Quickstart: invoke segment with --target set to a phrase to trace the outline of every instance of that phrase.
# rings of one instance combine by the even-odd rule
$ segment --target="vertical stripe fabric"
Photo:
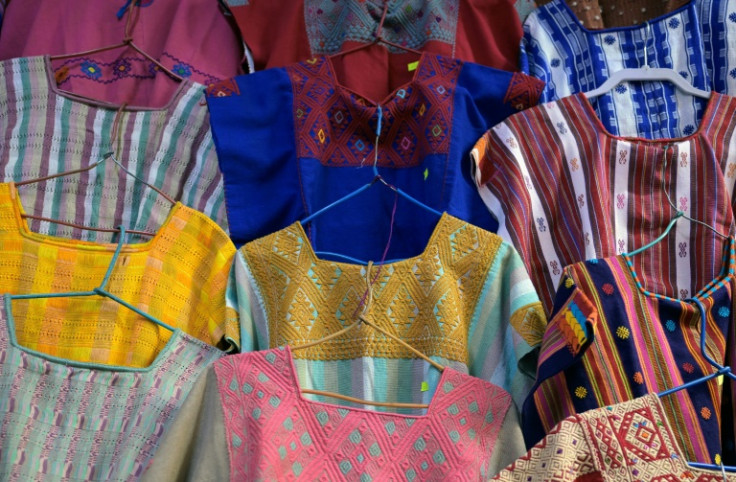
[[[579,94],[532,108],[512,116],[486,133],[476,145],[471,154],[475,162],[475,175],[481,196],[500,224],[499,235],[513,244],[521,256],[547,312],[551,310],[555,291],[565,266],[588,259],[614,256],[643,246],[660,235],[679,210],[727,235],[732,227],[733,186],[736,179],[736,141],[733,136],[736,125],[736,98],[713,93],[697,130],[688,136],[674,139],[652,140],[618,137],[605,130],[585,96]],[[675,225],[674,233],[656,246],[635,257],[633,262],[647,290],[685,299],[717,275],[719,257],[724,241],[705,226],[682,220]]]
[[[168,105],[160,109],[128,108],[120,116],[118,140],[112,143],[111,136],[117,108],[78,100],[57,90],[47,57],[30,57],[0,61],[0,177],[4,182],[28,180],[88,166],[100,160],[105,153],[114,151],[122,165],[144,180],[191,207],[205,213],[227,230],[222,182],[209,125],[209,117],[204,100],[204,86],[184,80]],[[28,213],[94,227],[115,227],[123,223],[129,229],[156,231],[165,220],[170,208],[169,203],[109,161],[93,170],[24,187],[20,192]],[[103,242],[112,241],[111,234],[77,229],[33,220],[30,225],[33,230],[53,235]]]
[[[728,0],[692,0],[681,8],[637,26],[590,30],[585,28],[564,0],[553,0],[530,14],[525,23],[522,44],[522,70],[547,82],[541,101],[556,100],[572,94],[589,91],[599,86],[615,72],[624,68],[657,67],[673,69],[697,88],[736,96],[736,5]],[[622,83],[612,91],[593,100],[592,104],[607,130],[617,135],[651,138],[673,138],[691,134],[696,128],[705,108],[706,101],[685,94],[668,82]]]

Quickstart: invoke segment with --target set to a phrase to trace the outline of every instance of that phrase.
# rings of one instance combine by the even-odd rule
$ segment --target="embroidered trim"
[[[513,74],[503,101],[518,110],[522,110],[537,105],[545,83],[540,80],[519,72]]]

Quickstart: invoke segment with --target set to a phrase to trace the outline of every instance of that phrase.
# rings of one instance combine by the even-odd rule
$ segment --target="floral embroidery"
[[[686,289],[681,289],[680,292],[680,297],[683,298],[683,299],[688,297],[689,291]]]
[[[580,208],[583,208],[585,203],[584,200],[584,195],[580,194],[577,199],[578,203]]]
[[[679,27],[680,23],[680,21],[676,18],[672,18],[668,23],[669,27],[673,29],[675,29]]]
[[[564,283],[565,287],[569,289],[574,285],[574,281],[570,278],[566,278],[565,282]]]
[[[690,135],[694,133],[695,132],[695,128],[692,124],[688,124],[683,130],[683,134],[686,135]]]
[[[674,332],[676,328],[676,325],[674,321],[670,319],[665,322],[665,326],[668,331],[670,332]]]
[[[616,205],[618,209],[624,209],[625,205],[625,195],[623,194],[617,194],[616,197],[617,202]]]
[[[636,372],[633,377],[634,382],[638,384],[643,384],[644,381],[643,376],[641,372]]]
[[[581,386],[578,386],[575,390],[575,396],[581,399],[582,399],[586,397],[588,392],[586,388]]]
[[[604,41],[607,45],[611,45],[614,44],[616,40],[614,36],[612,35],[607,35],[604,37]]]
[[[729,177],[733,177],[736,172],[736,163],[729,163],[728,167],[727,176]]]
[[[116,77],[124,77],[129,75],[132,69],[132,66],[129,60],[125,59],[120,59],[113,64],[113,75]]]
[[[555,275],[559,275],[561,271],[560,270],[557,261],[550,261],[550,266],[552,269],[552,273]]]
[[[627,160],[627,152],[624,150],[620,150],[619,153],[619,158],[618,160],[619,164],[623,165],[626,164]]]
[[[681,258],[687,257],[687,242],[681,242],[679,243],[678,244],[679,251],[678,253],[679,257],[683,257]]]
[[[686,362],[682,364],[682,369],[686,372],[690,374],[692,374],[693,373],[695,369],[693,365],[691,363],[687,362]]]
[[[728,17],[730,21],[736,23],[736,12],[731,12]]]
[[[679,154],[681,158],[680,165],[682,167],[687,167],[688,163],[688,157],[687,153],[683,152]]]
[[[559,58],[553,58],[550,63],[551,67],[555,68],[560,66],[561,62]]]
[[[736,79],[736,68],[733,69],[729,71],[729,75],[733,78]]]
[[[547,229],[544,218],[540,217],[537,218],[538,228],[540,232],[545,232]]]
[[[184,63],[178,63],[171,68],[173,72],[181,77],[189,77],[192,75],[192,71],[190,66]]]
[[[618,252],[619,254],[624,252],[625,250],[625,241],[622,239],[618,239],[617,243],[618,245]]]
[[[614,287],[609,283],[605,283],[602,288],[605,293],[610,296],[611,295],[614,293]]]
[[[512,149],[516,149],[517,147],[517,143],[516,143],[514,138],[509,137],[506,140],[507,145]]]
[[[700,414],[703,419],[708,420],[711,418],[712,414],[711,410],[710,409],[706,407],[702,407],[700,411]]]
[[[102,75],[101,69],[97,63],[90,61],[83,61],[80,67],[83,73],[87,76],[94,79],[99,79]]]
[[[572,158],[570,162],[572,171],[577,171],[579,168],[578,159],[576,158]]]
[[[620,94],[624,94],[628,90],[626,86],[622,84],[619,84],[619,85],[615,87],[615,91]]]
[[[589,232],[585,232],[584,235],[585,243],[586,245],[590,245],[591,241],[590,238],[590,234]],[[597,260],[596,261],[597,263]]]
[[[568,132],[567,128],[565,127],[565,123],[561,122],[558,122],[556,125],[558,129],[559,134],[564,135]]]
[[[684,71],[679,71],[679,73],[683,78],[687,79],[689,76],[688,72]]]
[[[718,312],[719,316],[724,317],[724,318],[729,316],[730,314],[730,310],[728,307],[724,306],[723,306],[719,308]]]
[[[616,331],[616,335],[620,338],[624,340],[628,339],[630,336],[630,331],[627,327],[623,326],[619,326]]]

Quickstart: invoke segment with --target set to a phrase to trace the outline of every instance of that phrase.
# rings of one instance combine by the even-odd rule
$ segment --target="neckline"
[[[660,23],[680,14],[685,11],[694,7],[696,0],[691,0],[687,3],[670,12],[668,12],[639,24],[628,26],[603,28],[601,29],[588,29],[580,20],[565,0],[557,0],[555,3],[558,8],[562,8],[577,27],[589,35],[593,35],[609,33],[614,33],[626,31],[639,30],[646,28],[650,24]]]
[[[690,141],[697,137],[702,137],[709,125],[706,125],[706,119],[711,118],[718,102],[719,94],[714,91],[712,91],[702,115],[697,129],[691,134],[686,136],[675,138],[663,138],[651,139],[640,137],[618,136],[608,131],[602,122],[585,93],[579,92],[573,95],[592,118],[593,123],[598,134],[614,140],[632,143],[639,143],[652,145],[661,144],[676,144]]]
[[[407,89],[418,82],[420,73],[426,63],[427,51],[421,51],[416,67],[412,76],[411,80],[397,87],[387,94],[382,100],[378,102],[342,84],[339,80],[331,58],[327,55],[320,56],[326,64],[331,80],[335,88],[346,94],[363,100],[371,107],[375,108],[380,105],[384,106],[399,99],[409,98],[406,94],[403,97],[397,94],[402,91],[406,92]]]
[[[321,407],[369,414],[376,416],[398,417],[417,420],[428,419],[434,416],[438,402],[443,386],[447,381],[447,377],[452,368],[446,366],[440,374],[436,387],[425,413],[422,415],[410,415],[391,412],[382,412],[332,403],[315,401],[307,399],[302,392],[301,384],[295,367],[293,355],[289,345],[282,347],[272,349],[275,350],[284,350],[288,361],[289,373],[292,378],[293,387],[296,395],[301,403],[310,406]]]
[[[69,366],[89,370],[112,372],[112,373],[121,372],[148,373],[161,366],[166,359],[168,359],[175,346],[184,336],[183,331],[179,328],[175,329],[166,344],[159,352],[151,363],[146,367],[139,368],[115,365],[109,365],[87,362],[82,362],[70,359],[65,359],[34,350],[23,346],[18,343],[16,339],[14,317],[12,311],[12,299],[8,293],[2,296],[4,302],[0,308],[4,313],[5,322],[3,329],[4,333],[8,338],[10,346],[30,356],[50,362],[56,365]],[[148,320],[141,318],[141,322],[154,324]],[[2,317],[0,314],[0,324]]]
[[[310,257],[315,264],[327,264],[335,266],[366,269],[370,266],[375,266],[385,268],[391,268],[395,269],[406,264],[412,264],[417,261],[426,258],[430,250],[434,246],[438,243],[438,238],[444,224],[448,222],[452,216],[444,211],[436,223],[423,251],[416,255],[399,260],[381,264],[382,263],[372,261],[367,264],[357,264],[320,258],[317,254],[305,230],[300,221],[293,222],[292,226],[304,240],[304,244]]]
[[[41,55],[47,87],[50,94],[63,99],[69,102],[105,109],[114,112],[120,108],[120,105],[102,100],[97,100],[60,89],[53,74],[53,68],[50,55]],[[185,93],[197,84],[186,78],[183,78],[166,104],[160,107],[134,106],[127,105],[121,112],[137,112],[166,113],[172,110],[178,104]]]
[[[118,243],[98,243],[89,241],[70,239],[31,231],[26,220],[21,216],[26,212],[23,206],[15,182],[1,184],[6,186],[9,192],[17,231],[19,235],[36,243],[53,245],[71,249],[79,249],[102,252],[113,252],[118,248]],[[124,243],[121,250],[122,253],[141,252],[150,252],[167,230],[177,229],[176,224],[172,222],[179,212],[187,208],[179,200],[170,210],[165,220],[150,240],[140,243]]]
[[[717,290],[721,288],[734,277],[736,266],[736,249],[735,245],[736,239],[732,236],[730,236],[724,249],[722,260],[722,267],[718,275],[690,297],[685,299],[675,298],[646,290],[643,286],[634,267],[631,257],[625,252],[620,255],[624,260],[629,273],[635,283],[638,293],[649,298],[662,299],[680,303],[688,303],[695,299],[699,300],[708,298]]]

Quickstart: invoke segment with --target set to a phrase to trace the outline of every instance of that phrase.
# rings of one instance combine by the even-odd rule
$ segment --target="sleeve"
[[[556,91],[550,63],[547,53],[540,44],[540,36],[547,38],[548,33],[544,31],[541,25],[538,12],[532,12],[523,24],[523,35],[521,40],[520,53],[520,65],[521,71],[543,82],[544,86],[539,99],[542,103],[555,100],[570,94],[562,95]]]
[[[222,406],[217,388],[216,375],[211,366],[199,379],[160,443],[151,463],[143,475],[142,482],[177,481],[215,482],[230,480],[228,449],[223,418]]]
[[[517,410],[512,407],[507,411],[501,428],[498,434],[497,442],[492,452],[489,463],[490,475],[495,475],[502,469],[524,454],[525,448]]]
[[[224,182],[225,200],[231,238],[236,246],[281,229],[304,216],[305,211],[301,193],[294,132],[293,97],[291,82],[285,69],[270,69],[265,71],[233,78],[208,87],[207,98],[214,141]]]
[[[510,392],[517,411],[534,383],[534,371],[537,351],[546,325],[546,320],[541,304],[518,254],[509,243],[501,243],[486,275],[483,288],[473,318],[468,340],[470,363],[470,374],[491,382]]]
[[[598,319],[598,313],[596,307],[581,289],[575,284],[574,265],[567,268],[558,288],[554,308],[542,340],[537,365],[537,379],[522,407],[522,430],[528,447],[542,439],[553,426],[575,410],[569,406],[571,402],[562,398],[569,396],[566,391],[560,392],[556,377],[580,358],[593,341],[594,329]]]

